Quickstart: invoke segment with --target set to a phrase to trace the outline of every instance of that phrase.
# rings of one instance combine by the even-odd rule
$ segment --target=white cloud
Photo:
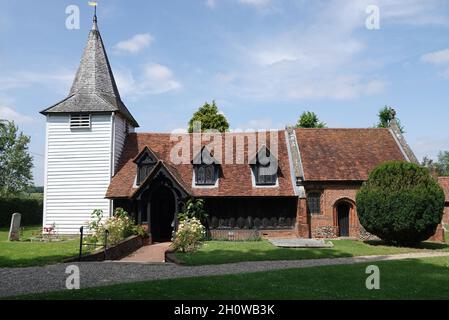
[[[422,61],[433,64],[437,65],[444,64],[449,64],[449,48],[447,49],[446,49],[434,52],[428,53],[422,56]]]
[[[423,55],[421,58],[422,61],[439,67],[442,68],[441,73],[441,75],[445,78],[449,79],[449,48],[447,49],[446,49],[429,53]]]
[[[311,26],[294,28],[282,33],[266,36],[262,39],[248,44],[237,44],[237,54],[240,58],[242,66],[227,73],[217,74],[216,79],[219,83],[240,96],[264,99],[281,99],[286,100],[313,99],[352,99],[365,95],[379,94],[386,87],[386,83],[381,77],[370,74],[371,66],[354,67],[354,61],[358,54],[364,50],[365,46],[363,42],[351,35],[355,24],[344,20],[340,29],[335,27],[339,19],[331,7],[328,12],[322,12]]]
[[[34,121],[34,119],[28,116],[19,113],[13,109],[5,106],[0,106],[0,119],[4,119],[12,121],[14,121],[17,123],[29,123]]]
[[[0,119],[2,120],[6,120],[13,121],[19,124],[35,122],[35,119],[26,115],[24,115],[16,111],[14,106],[13,105],[13,100],[2,97],[0,97]]]
[[[299,10],[308,9],[307,23],[300,21],[296,24],[288,24],[284,30],[277,28],[275,32],[266,32],[260,37],[255,37],[249,41],[232,43],[234,49],[233,58],[238,63],[233,68],[216,74],[215,80],[221,91],[230,94],[250,98],[291,100],[308,99],[355,99],[363,96],[381,94],[388,87],[389,81],[380,72],[392,57],[385,55],[376,55],[369,51],[371,37],[363,37],[369,32],[377,32],[366,30],[365,23],[367,16],[366,9],[368,5],[378,5],[380,9],[381,30],[389,24],[401,24],[414,25],[435,23],[434,17],[441,24],[446,18],[440,13],[441,1],[437,0],[420,1],[416,0],[367,0],[349,1],[334,0],[330,1],[317,1],[315,9],[305,8],[306,3],[302,1],[296,2]],[[273,5],[279,2],[260,0],[239,0],[239,2],[254,5]],[[445,61],[442,53],[435,57]],[[449,76],[449,70],[445,71]]]
[[[266,11],[266,9],[274,9],[273,2],[275,1],[271,0],[233,0],[231,1],[235,3],[244,5],[255,8],[258,10],[262,11]],[[215,9],[217,6],[219,2],[219,0],[204,0],[204,4],[211,9]]]
[[[436,159],[439,151],[444,150],[449,150],[449,136],[442,138],[435,139],[434,137],[419,137],[414,144],[413,142],[412,148],[417,156],[420,160],[427,156],[433,159]]]
[[[237,126],[238,127],[232,130],[238,131],[240,130],[245,131],[266,130],[270,130],[275,128],[279,129],[282,128],[282,125],[276,124],[278,125],[274,125],[272,119],[268,119],[264,118],[266,119],[252,119],[245,123],[243,123]]]
[[[145,74],[148,78],[156,80],[166,80],[172,77],[173,75],[171,70],[165,66],[158,64],[154,64],[154,63],[145,66],[144,71]]]
[[[260,7],[264,7],[268,5],[271,1],[272,0],[239,0],[237,1],[243,4],[249,5],[260,8]]]
[[[52,72],[23,71],[22,71],[9,75],[4,76],[0,78],[0,90],[3,91],[20,88],[25,88],[30,86],[41,85],[53,88],[56,88],[57,91],[61,91],[67,93],[68,89],[70,85],[73,80],[75,72],[74,70],[66,70],[65,69]]]
[[[436,0],[428,0],[424,1],[420,0],[379,0],[375,1],[369,0],[364,0],[365,2],[372,2],[379,5],[381,12],[381,19],[387,19],[390,23],[416,25],[448,25],[449,21],[448,17],[441,13],[443,12],[444,1]]]
[[[297,54],[289,52],[284,52],[275,50],[273,51],[268,51],[256,52],[255,55],[256,61],[262,65],[266,65],[265,66],[283,62],[294,61],[301,59],[301,58],[300,54]]]
[[[206,6],[212,9],[214,9],[215,8],[217,4],[217,0],[206,0],[205,3]]]
[[[155,63],[151,63],[143,66],[141,73],[136,76],[128,69],[118,69],[116,73],[116,79],[119,90],[123,96],[127,96],[136,97],[146,95],[155,95],[175,91],[181,89],[182,85],[174,76],[172,71],[167,67],[163,65]]]
[[[119,42],[114,46],[115,49],[120,52],[124,52],[133,54],[138,52],[149,46],[154,40],[154,38],[148,33],[144,33],[146,34],[137,34],[130,38],[130,39]]]

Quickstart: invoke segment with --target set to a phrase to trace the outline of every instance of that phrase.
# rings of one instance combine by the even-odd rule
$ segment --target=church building
[[[173,163],[173,151],[178,143],[170,133],[136,132],[139,124],[121,99],[95,17],[80,64],[68,96],[61,101],[41,112],[46,118],[45,187],[43,222],[45,226],[54,224],[60,234],[77,234],[80,227],[87,224],[94,209],[100,209],[109,217],[115,208],[122,207],[140,224],[146,225],[153,241],[168,240],[176,224],[176,217],[189,198],[204,198],[212,236],[218,239],[224,238],[243,239],[253,236],[323,238],[342,237],[369,238],[359,223],[355,199],[357,191],[373,169],[383,162],[394,160],[418,162],[413,152],[405,140],[395,120],[385,129],[370,128],[354,129],[339,128],[319,129],[299,129],[291,127],[257,136],[256,148],[252,147],[252,139],[248,133],[229,133],[220,145],[223,150],[230,145],[233,151],[241,146],[242,158],[231,161],[215,161],[217,149],[212,152],[205,142],[200,141],[200,148],[194,148],[195,134],[185,134],[188,138],[189,162]],[[440,180],[449,199],[449,183],[446,178]],[[267,140],[273,134],[277,137],[275,145]],[[268,156],[269,162],[262,161],[263,155]]]

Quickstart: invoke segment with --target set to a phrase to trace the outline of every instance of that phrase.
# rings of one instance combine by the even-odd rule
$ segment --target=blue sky
[[[99,0],[98,14],[99,26],[123,100],[141,125],[140,131],[169,131],[185,127],[192,113],[205,101],[215,100],[234,128],[247,129],[283,128],[287,124],[294,124],[302,110],[315,111],[330,127],[370,127],[375,123],[378,110],[385,105],[394,106],[406,130],[406,138],[420,159],[425,155],[435,157],[439,150],[449,150],[449,1],[441,0],[282,0],[195,0],[139,1]],[[32,140],[31,148],[35,161],[34,173],[36,184],[43,184],[45,118],[37,112],[65,97],[72,81],[91,26],[92,10],[85,1],[70,0],[18,1],[0,0],[0,118],[13,119]],[[66,29],[66,7],[75,4],[80,8],[80,29]],[[380,30],[369,30],[364,23],[369,15],[366,11],[368,5],[377,5],[380,13]]]

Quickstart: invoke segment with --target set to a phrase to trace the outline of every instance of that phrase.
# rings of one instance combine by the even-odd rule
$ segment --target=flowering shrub
[[[113,216],[109,218],[103,219],[103,210],[94,210],[92,214],[93,219],[89,224],[89,228],[91,233],[86,239],[88,243],[103,243],[106,230],[109,232],[107,240],[109,244],[115,244],[129,236],[134,235],[146,236],[146,233],[142,226],[136,225],[133,219],[129,216],[127,212],[121,208],[117,208],[114,212]]]
[[[201,243],[204,238],[206,234],[205,228],[197,218],[187,218],[179,223],[177,231],[173,233],[172,242],[172,247],[176,250],[183,252],[191,252],[196,250]]]

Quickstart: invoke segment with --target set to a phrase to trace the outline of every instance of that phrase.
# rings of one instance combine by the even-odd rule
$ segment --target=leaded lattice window
[[[277,173],[273,173],[274,170],[269,166],[271,165],[266,165],[264,166],[260,164],[257,164],[255,170],[255,176],[256,184],[259,185],[276,185]]]
[[[196,182],[195,180],[196,185],[214,185],[216,181],[216,169],[214,164],[207,165],[203,164],[201,164],[195,166],[195,174]]]
[[[321,214],[321,194],[318,192],[313,192],[308,194],[307,199],[308,206],[308,210],[311,215],[317,215]]]

